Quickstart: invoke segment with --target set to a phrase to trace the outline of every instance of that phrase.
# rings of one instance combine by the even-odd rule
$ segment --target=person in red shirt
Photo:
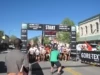
[[[85,41],[85,43],[87,46],[88,51],[92,51],[92,46],[88,43]]]
[[[46,55],[46,60],[50,59],[49,58],[50,51],[51,49],[49,45],[47,45],[46,47],[45,45]]]

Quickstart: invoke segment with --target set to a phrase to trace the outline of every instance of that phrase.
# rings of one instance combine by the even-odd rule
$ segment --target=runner
[[[29,57],[29,61],[32,62],[36,61],[35,60],[35,45],[31,45],[31,46],[28,52]]]
[[[46,60],[49,60],[50,53],[50,49],[51,49],[49,45],[48,44],[45,48],[46,52]]]
[[[36,60],[36,61],[40,61],[40,51],[38,47],[37,46],[36,44],[35,48]]]
[[[64,51],[63,54],[63,58],[66,62],[67,60],[67,50],[66,46],[64,46],[63,51]]]
[[[65,53],[66,53],[64,45],[63,44],[61,49],[62,55],[62,60],[65,60]]]
[[[62,59],[62,50],[60,44],[58,44],[58,49],[60,53],[59,58],[61,61]]]
[[[44,48],[44,46],[41,46],[40,49],[41,57],[40,55],[41,61],[45,61],[46,51]]]
[[[70,54],[71,50],[68,46],[66,49],[67,53],[66,60],[69,60],[70,58]]]
[[[51,67],[51,74],[53,74],[53,69],[54,65],[56,65],[58,69],[57,74],[58,75],[60,75],[61,68],[61,64],[58,59],[60,53],[59,52],[57,49],[57,44],[55,44],[54,43],[53,48],[50,53],[50,57]]]

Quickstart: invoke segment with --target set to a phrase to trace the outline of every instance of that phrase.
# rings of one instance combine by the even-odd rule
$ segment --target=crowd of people
[[[39,46],[35,44],[29,46],[31,47],[27,49],[29,49],[28,52],[30,59],[32,59],[34,61],[48,61],[50,57],[50,53],[52,49],[52,46],[54,45],[50,44],[40,45]],[[58,45],[57,48],[58,52],[59,50],[60,55],[59,56],[59,60],[65,60],[66,61],[70,59],[70,49],[67,45],[66,47],[66,43],[65,45],[56,44]]]
[[[60,64],[59,59],[60,55],[65,55],[66,54],[67,56],[67,53],[64,53],[68,51],[65,51],[65,47],[62,49],[64,49],[63,53],[64,52],[63,54],[61,53],[60,52],[58,48],[58,44],[56,43],[51,44],[53,45],[44,45],[44,46],[42,45],[38,46],[34,44],[30,46],[32,47],[29,48],[29,50],[27,54],[25,54],[20,51],[22,47],[22,41],[19,39],[15,39],[14,44],[15,47],[14,50],[13,50],[10,52],[6,54],[5,59],[5,64],[7,68],[7,75],[22,75],[22,73],[25,73],[25,75],[28,75],[29,69],[29,62],[30,64],[29,60],[32,60],[38,63],[37,61],[43,61],[48,60],[51,64],[51,74],[53,74],[53,69],[54,65],[56,65],[58,69],[57,74],[58,75],[60,75],[60,72],[62,68],[61,63]]]
[[[28,75],[29,69],[29,63],[37,62],[37,63],[41,61],[49,61],[51,64],[51,74],[53,74],[53,69],[54,65],[56,65],[58,69],[57,74],[58,75],[60,75],[60,72],[62,68],[61,67],[61,63],[58,61],[64,60],[66,61],[70,59],[70,55],[71,51],[70,46],[67,44],[61,44],[57,42],[53,41],[49,44],[41,45],[33,44],[35,43],[30,44],[30,46],[28,46],[28,52],[27,54],[23,54],[21,51],[22,46],[22,42],[21,40],[17,38],[16,40],[15,38],[14,44],[15,48],[5,56],[5,64],[7,68],[7,74],[10,75],[15,75],[19,73],[19,74],[24,72]],[[86,44],[87,48],[90,52],[91,51],[91,47],[87,42]],[[97,45],[97,49],[100,50],[100,43]],[[83,49],[81,45],[81,50],[83,50]],[[20,71],[22,69],[23,67],[23,71]],[[86,50],[85,48],[84,50]]]
[[[87,51],[100,51],[100,42],[98,42],[98,44],[93,45],[85,41],[83,44],[77,44],[76,46],[76,50],[80,51],[84,51],[82,50]],[[94,47],[93,48],[93,46],[94,46]]]

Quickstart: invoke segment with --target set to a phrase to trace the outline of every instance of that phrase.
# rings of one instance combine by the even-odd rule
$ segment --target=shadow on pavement
[[[62,69],[69,67],[88,67],[92,65],[69,65],[71,66],[67,65],[69,66],[62,66]],[[34,67],[33,70],[35,71],[43,69],[43,70],[48,69],[50,69],[50,67],[41,67],[43,68],[37,67],[34,63]],[[57,68],[55,67],[54,67],[55,69]],[[38,63],[38,65],[39,65],[39,64]]]
[[[34,63],[34,65],[33,63],[31,67],[32,67],[31,71],[32,69],[31,73],[32,71],[32,75],[44,75],[41,67],[38,63]]]
[[[61,72],[62,75],[64,73],[63,69],[59,72]],[[52,73],[56,73],[58,71],[56,70]]]
[[[5,62],[4,61],[0,61],[0,73],[6,73],[7,71],[5,64]]]

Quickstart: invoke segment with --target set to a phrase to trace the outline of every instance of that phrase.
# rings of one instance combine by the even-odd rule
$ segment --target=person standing
[[[28,52],[29,57],[29,61],[32,62],[33,62],[37,59],[34,58],[36,58],[35,49],[35,45],[31,45],[31,46]]]
[[[97,51],[100,51],[100,41],[96,47]]]
[[[60,75],[61,68],[61,64],[58,59],[60,54],[60,52],[56,49],[58,48],[56,43],[55,45],[54,43],[53,48],[50,53],[50,57],[51,69],[51,74],[53,74],[53,69],[54,65],[56,65],[58,69],[57,74],[58,75]]]
[[[26,74],[28,75],[29,68],[29,64],[27,55],[23,53],[20,51],[22,47],[22,41],[18,38],[17,37],[14,41],[14,43],[15,49],[10,52],[6,54],[5,59],[5,64],[7,68],[7,75],[14,75],[18,74],[23,64],[23,69]]]
[[[41,56],[40,54],[41,58],[41,61],[45,61],[45,57],[46,51],[44,48],[44,46],[41,46],[40,48],[40,52]]]
[[[40,61],[40,51],[38,47],[37,46],[36,44],[35,48],[36,60],[36,61]]]

